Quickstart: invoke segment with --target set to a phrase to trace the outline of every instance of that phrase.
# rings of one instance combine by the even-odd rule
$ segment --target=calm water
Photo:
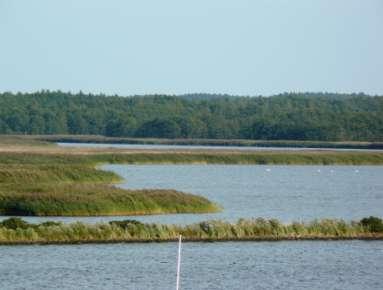
[[[197,145],[170,145],[148,144],[118,144],[96,143],[68,143],[58,142],[57,145],[65,147],[106,148],[136,149],[147,149],[158,150],[156,149],[171,150],[181,149],[188,150],[227,150],[262,151],[302,151],[313,150],[315,151],[320,150],[343,151],[381,151],[383,150],[367,149],[348,149],[326,148],[308,148],[286,147],[270,147],[248,146],[219,146]]]
[[[119,186],[126,188],[170,188],[202,195],[223,206],[223,212],[216,214],[203,216],[202,218],[220,218],[230,220],[236,220],[242,217],[274,217],[284,221],[299,220],[309,220],[323,217],[351,219],[358,219],[365,216],[374,215],[383,216],[383,166],[361,166],[357,167],[343,166],[273,166],[251,165],[108,165],[103,168],[113,171],[124,177],[126,181]],[[176,221],[193,221],[199,219],[194,215],[184,215],[178,219],[175,215],[169,219],[165,216],[157,217],[167,222]]]
[[[223,219],[231,221],[235,221],[240,218],[250,218],[254,217],[277,218],[285,222],[307,220],[318,218],[342,218],[347,220],[358,219],[371,215],[383,216],[383,166],[275,166],[253,165],[105,165],[103,169],[113,171],[124,177],[125,181],[118,185],[124,188],[138,189],[145,188],[169,188],[202,195],[217,203],[223,207],[223,211],[215,214],[193,214],[171,215],[141,216],[132,218],[147,222],[177,223],[182,224],[211,219]],[[27,221],[38,222],[45,220],[60,220],[69,222],[80,219],[85,222],[93,222],[122,219],[127,217],[57,217],[27,217]]]
[[[351,289],[383,289],[383,241],[362,242],[358,241],[307,242],[303,242],[183,243],[181,286],[182,289]],[[174,289],[175,285],[177,243],[167,243],[165,244],[129,244],[54,246],[0,246],[0,289],[165,289]]]

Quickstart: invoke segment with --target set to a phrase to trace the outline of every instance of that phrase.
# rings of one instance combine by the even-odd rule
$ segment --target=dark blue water
[[[364,242],[360,241],[338,241],[326,242],[320,241],[310,242],[306,241],[296,242],[287,242],[183,243],[181,274],[181,289],[340,289],[383,289],[383,242],[379,241]],[[44,246],[0,246],[0,289],[146,289],[175,289],[177,243],[165,243],[163,244],[124,244],[102,245]]]

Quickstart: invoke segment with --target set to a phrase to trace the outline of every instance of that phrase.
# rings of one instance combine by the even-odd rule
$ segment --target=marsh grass
[[[316,152],[265,152],[243,153],[234,152],[232,153],[207,153],[203,152],[199,153],[143,153],[121,154],[96,154],[87,156],[88,160],[94,162],[142,164],[157,163],[169,163],[173,164],[194,163],[217,164],[256,164],[287,165],[331,165],[335,164],[340,165],[379,165],[383,164],[383,153],[367,152],[333,152],[320,151]]]
[[[33,186],[21,193],[0,193],[0,214],[5,215],[50,216],[87,216],[110,215],[138,215],[153,214],[176,213],[201,213],[218,211],[219,207],[202,197],[172,190],[124,190],[110,185],[102,184],[62,184],[58,186],[49,184],[42,186]]]
[[[84,224],[79,222],[68,224],[53,222],[47,222],[40,224],[30,224],[20,219],[6,220],[0,223],[0,244],[22,244],[39,243],[43,244],[56,243],[102,243],[125,242],[143,242],[176,241],[181,233],[185,241],[261,241],[268,240],[272,241],[287,240],[307,240],[370,239],[383,239],[383,230],[373,229],[361,221],[346,222],[342,220],[331,219],[317,220],[308,223],[294,222],[290,224],[283,224],[279,221],[274,219],[268,220],[260,218],[247,220],[242,219],[235,223],[230,223],[216,220],[203,222],[184,226],[156,224],[145,224],[134,220],[118,221],[112,221],[108,223],[90,224]],[[383,225],[381,219],[376,218],[374,222]]]
[[[108,215],[136,215],[174,213],[203,213],[220,211],[219,207],[205,198],[198,196],[172,190],[126,190],[115,187],[111,183],[121,181],[120,177],[114,173],[95,168],[98,161],[83,156],[49,155],[20,153],[2,153],[0,157],[0,215],[54,216],[85,216]]]
[[[0,145],[4,145],[13,146],[18,145],[39,146],[54,146],[54,144],[48,140],[44,140],[30,136],[22,135],[0,135]]]
[[[283,147],[306,148],[335,148],[370,149],[383,149],[383,142],[371,142],[345,141],[341,142],[329,141],[314,141],[292,140],[259,140],[237,139],[177,139],[155,138],[140,138],[118,137],[108,137],[97,135],[30,135],[23,137],[26,139],[45,142],[62,142],[85,143],[96,143],[119,144],[142,144],[165,145],[185,145],[220,146],[241,146],[245,147],[249,146],[270,147]]]

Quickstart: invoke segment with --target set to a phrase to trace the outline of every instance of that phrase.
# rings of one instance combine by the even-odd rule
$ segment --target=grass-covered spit
[[[236,223],[231,223],[220,221],[208,221],[185,226],[152,224],[144,224],[135,220],[118,221],[96,224],[84,224],[79,222],[68,224],[53,222],[46,222],[39,224],[30,224],[18,218],[9,219],[0,223],[0,244],[36,244],[91,243],[141,242],[161,242],[177,240],[180,233],[186,241],[263,241],[296,240],[328,240],[351,239],[383,239],[383,224],[381,218],[369,217],[359,221],[349,222],[331,219],[317,220],[306,223],[294,222],[290,224],[283,224],[277,220],[266,220],[261,218],[248,220],[240,220]]]
[[[37,154],[25,152],[21,153],[0,153],[0,215],[67,216],[125,215],[161,214],[166,213],[191,213],[214,212],[220,209],[206,198],[172,190],[126,190],[113,186],[112,183],[120,180],[119,175],[96,168],[99,160],[90,156],[82,156],[59,154]]]

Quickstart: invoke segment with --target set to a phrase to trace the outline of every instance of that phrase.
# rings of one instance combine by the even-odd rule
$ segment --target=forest
[[[383,141],[383,96],[371,96],[363,94],[301,93],[286,93],[267,97],[259,96],[255,97],[206,94],[173,95],[111,96],[100,94],[71,93],[44,90],[32,93],[15,93],[5,92],[0,94],[0,134],[78,134],[101,135],[116,137],[190,138],[230,139],[285,140],[355,141]]]

